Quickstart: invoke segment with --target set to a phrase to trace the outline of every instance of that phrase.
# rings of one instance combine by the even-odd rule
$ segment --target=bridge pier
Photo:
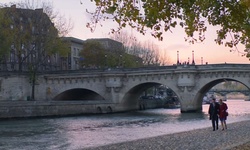
[[[249,95],[245,95],[244,101],[245,100],[246,101],[250,101],[250,96]]]
[[[203,111],[202,110],[202,100],[200,103],[197,99],[198,96],[199,98],[199,94],[197,97],[194,93],[196,92],[189,92],[192,90],[188,90],[185,86],[185,90],[183,92],[179,92],[179,98],[181,105],[181,113],[199,112]]]

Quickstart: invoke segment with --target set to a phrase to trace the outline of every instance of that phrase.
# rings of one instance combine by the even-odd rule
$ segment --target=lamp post
[[[52,69],[51,65],[50,56],[47,61],[48,61],[49,69],[52,70],[51,67]]]
[[[13,71],[16,65],[16,63],[14,58],[15,54],[14,45],[11,51],[10,58],[11,68]]]
[[[120,55],[119,62],[119,67],[123,66],[122,65],[122,55]]]
[[[192,51],[192,65],[195,65],[194,56],[194,51]]]
[[[105,66],[103,66],[108,68],[107,61],[107,55],[105,53]]]
[[[178,66],[180,62],[179,61],[179,51],[177,51],[177,64]]]
[[[203,57],[201,57],[201,65],[203,65]]]

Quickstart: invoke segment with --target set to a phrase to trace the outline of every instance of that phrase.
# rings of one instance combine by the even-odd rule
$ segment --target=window
[[[73,56],[76,56],[77,51],[76,53],[77,49],[75,47],[74,49]]]
[[[79,56],[80,50],[78,47],[77,51],[77,55],[75,56]]]

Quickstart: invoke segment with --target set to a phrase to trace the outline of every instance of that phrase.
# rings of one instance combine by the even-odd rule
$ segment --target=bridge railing
[[[87,74],[91,74],[96,73],[94,74],[113,73],[123,73],[130,72],[128,73],[144,72],[148,72],[152,71],[156,72],[165,71],[167,70],[172,71],[184,69],[201,70],[219,70],[223,69],[232,70],[250,70],[250,64],[231,64],[223,63],[221,64],[214,64],[194,65],[178,65],[158,66],[149,66],[134,68],[87,68],[76,70],[66,70],[46,71],[41,71],[37,73],[40,74]],[[28,75],[31,73],[28,71],[21,71],[23,72],[17,71],[6,71],[0,70],[0,76],[6,76],[19,74],[22,75]]]
[[[96,74],[101,73],[99,74],[108,73],[118,73],[135,72],[153,71],[172,70],[174,70],[178,67],[173,65],[171,66],[163,66],[151,67],[147,67],[129,68],[111,68],[93,69],[89,68],[76,70],[69,70],[51,71],[47,71],[42,73],[45,74],[61,74],[65,73],[72,74],[70,73],[75,74],[79,73],[82,74],[91,74],[95,73]]]
[[[201,65],[196,65],[196,68],[199,69],[215,69],[228,68],[241,69],[245,68],[245,69],[249,68],[250,70],[250,64],[233,64],[227,63],[223,63],[221,64],[217,64]]]

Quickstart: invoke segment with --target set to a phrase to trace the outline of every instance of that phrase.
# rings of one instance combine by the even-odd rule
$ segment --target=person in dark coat
[[[215,98],[213,98],[210,104],[208,112],[209,113],[209,117],[212,122],[213,131],[215,131],[215,129],[218,130],[218,121],[219,107],[220,107],[218,103],[217,103]]]

